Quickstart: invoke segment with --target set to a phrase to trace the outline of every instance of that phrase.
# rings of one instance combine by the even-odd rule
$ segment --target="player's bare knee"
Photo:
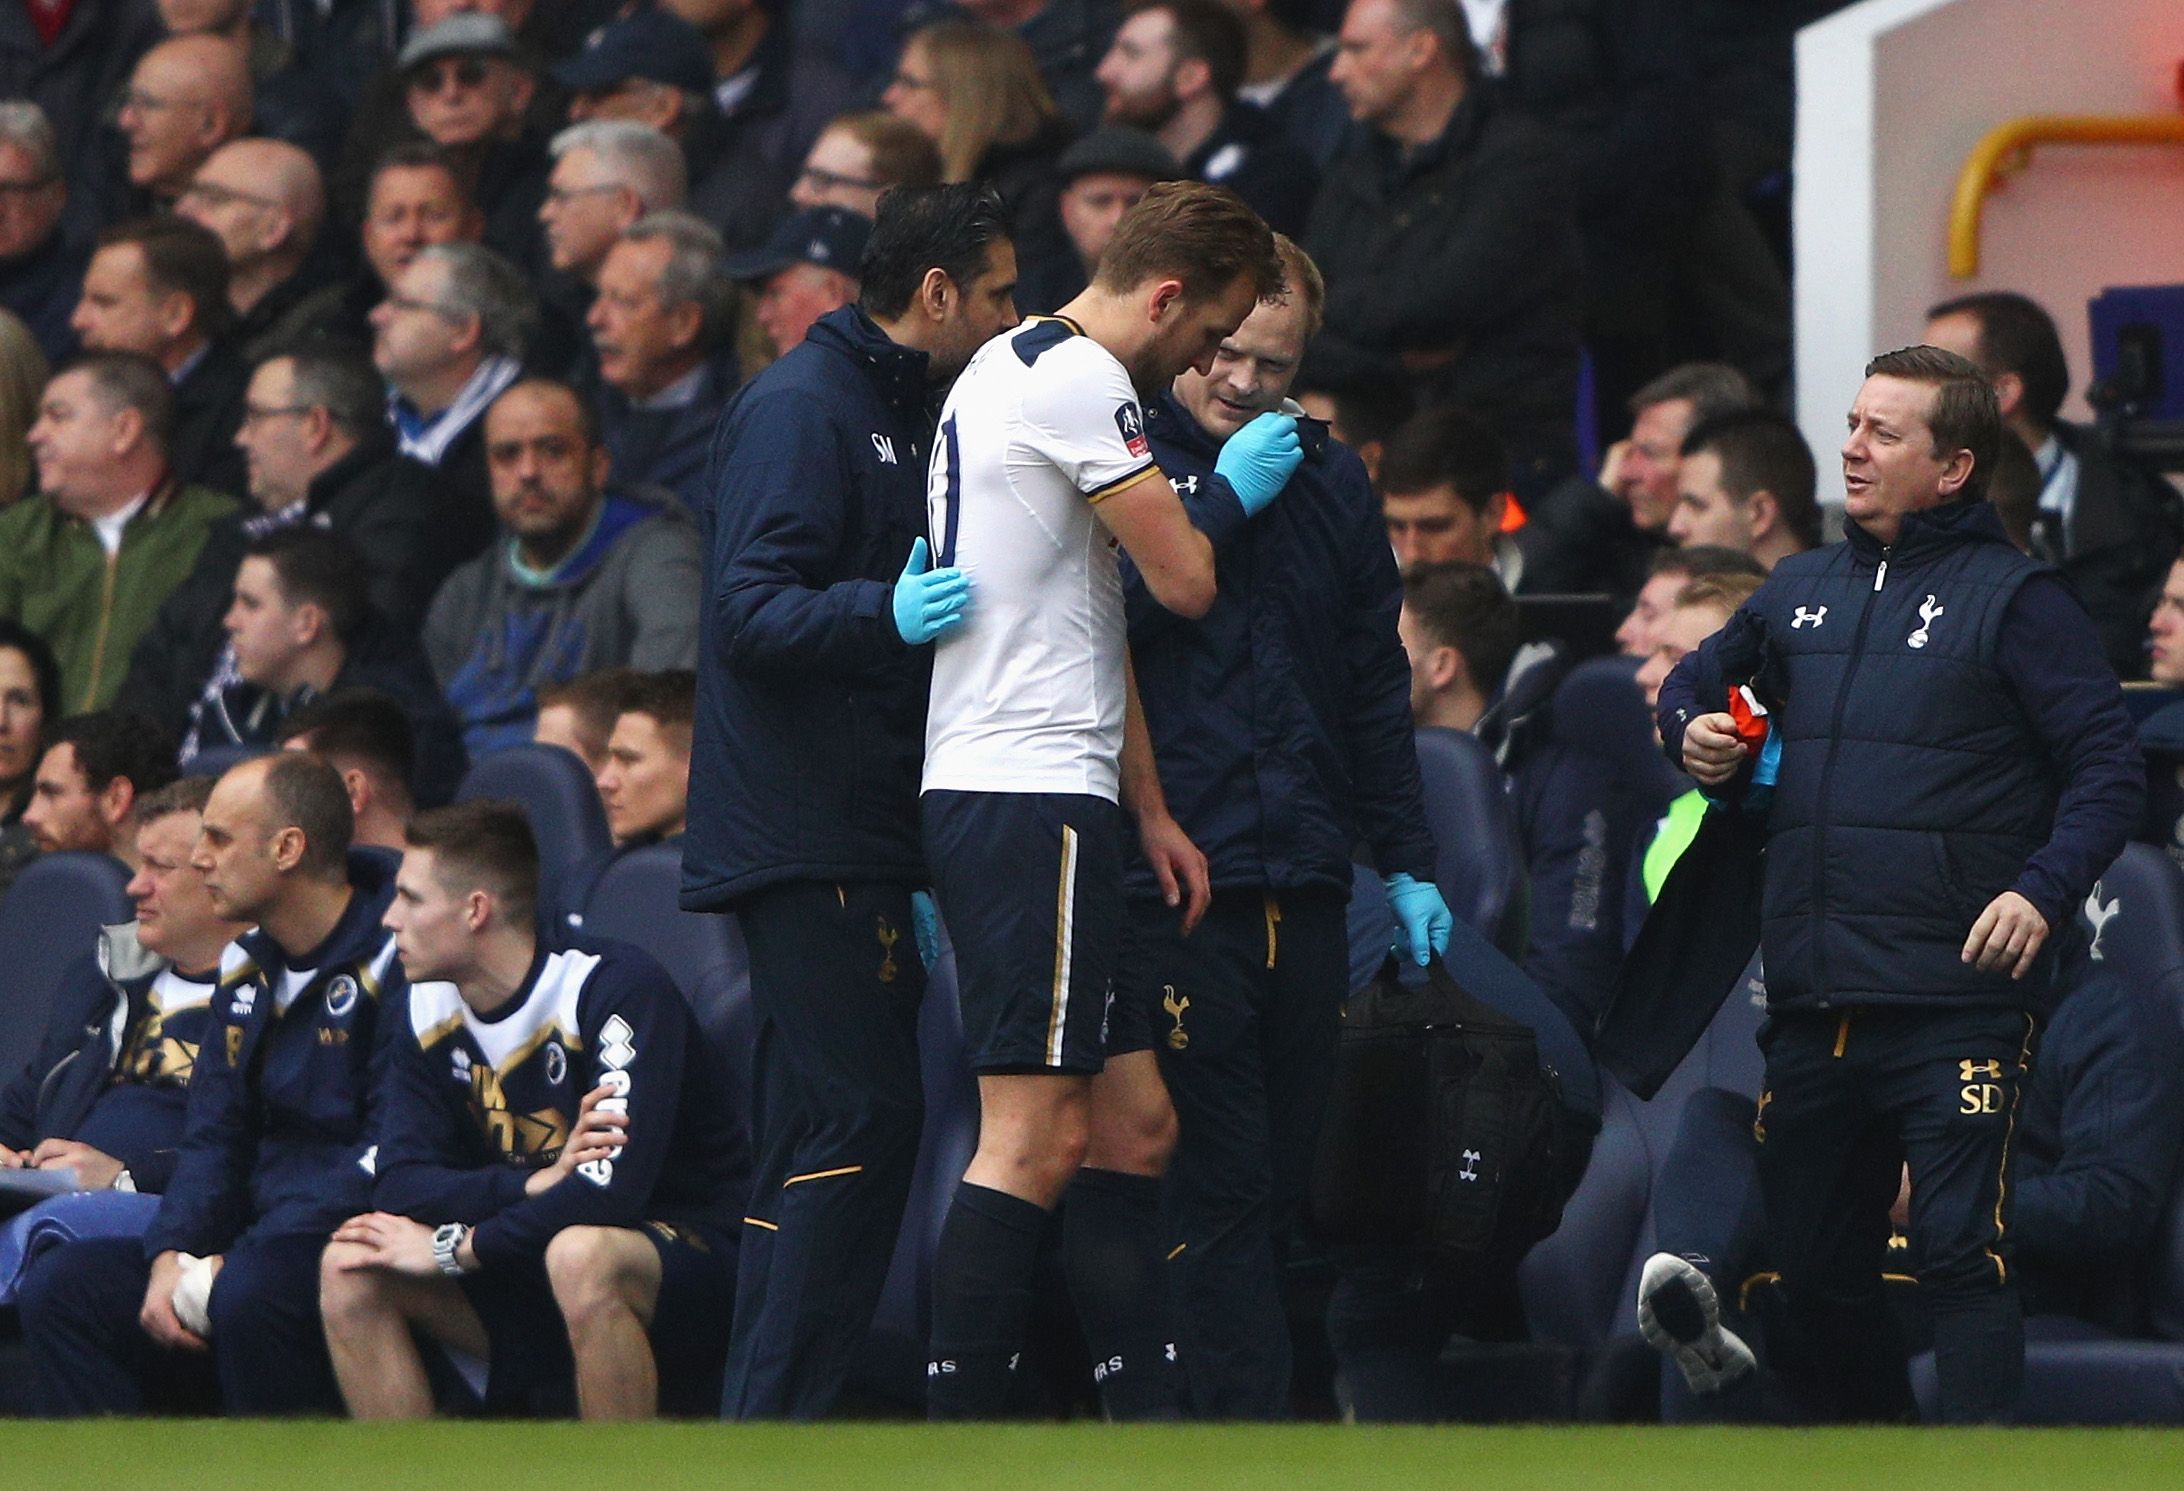
[[[629,1266],[621,1240],[631,1235],[622,1229],[594,1226],[565,1228],[549,1242],[545,1255],[546,1270],[555,1299],[572,1330],[611,1314],[628,1313],[636,1307],[633,1271]]]

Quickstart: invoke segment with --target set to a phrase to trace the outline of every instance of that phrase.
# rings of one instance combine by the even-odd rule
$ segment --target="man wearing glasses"
[[[25,99],[0,100],[0,304],[23,320],[52,366],[59,367],[75,354],[78,343],[69,322],[86,263],[86,255],[61,229],[70,194],[60,171],[56,132],[41,107]]]
[[[206,228],[220,239],[229,264],[228,302],[235,318],[230,338],[251,361],[268,350],[272,328],[316,287],[318,277],[305,273],[324,218],[325,198],[319,170],[309,154],[292,143],[248,137],[222,146],[201,166],[176,204],[176,213]]]
[[[499,16],[462,11],[414,35],[399,56],[407,115],[418,130],[449,155],[485,218],[484,242],[524,268],[539,267],[540,247],[537,213],[545,194],[549,163],[543,139],[524,125],[537,82],[520,62],[515,37]]]
[[[832,206],[845,208],[869,219],[876,217],[879,197],[895,186],[924,187],[939,184],[943,169],[936,145],[918,127],[881,110],[842,115],[829,124],[813,144],[790,192],[790,203],[798,209]]]
[[[248,67],[239,47],[222,37],[195,35],[172,38],[149,51],[137,65],[115,120],[127,143],[128,185],[148,197],[140,206],[170,207],[192,180],[195,172],[220,146],[249,132],[253,117],[253,92]]]

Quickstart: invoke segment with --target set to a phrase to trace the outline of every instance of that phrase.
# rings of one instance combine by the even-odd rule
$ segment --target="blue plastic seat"
[[[94,955],[101,926],[132,920],[134,912],[125,890],[131,874],[122,862],[104,853],[66,852],[44,855],[25,866],[0,902],[0,966],[8,971],[0,990],[0,1080],[10,1079],[37,1054],[63,974]]]
[[[1488,748],[1467,732],[1427,726],[1415,731],[1427,822],[1436,846],[1435,880],[1452,913],[1514,957],[1521,952],[1524,935],[1524,870],[1503,774]]]
[[[541,865],[540,905],[545,908],[563,905],[564,880],[579,867],[606,854],[611,846],[611,837],[593,778],[581,759],[559,746],[526,744],[510,747],[478,759],[464,778],[455,796],[462,801],[497,799],[515,801],[525,810],[538,843]]]

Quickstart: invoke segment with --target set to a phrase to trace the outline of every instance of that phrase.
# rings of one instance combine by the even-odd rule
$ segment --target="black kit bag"
[[[1392,956],[1377,979],[1351,998],[1345,1010],[1337,1066],[1310,1187],[1310,1209],[1319,1237],[1330,1244],[1421,1250],[1436,1264],[1457,1270],[1485,1266],[1512,1267],[1533,1244],[1553,1232],[1588,1159],[1593,1124],[1564,1104],[1557,1078],[1543,1069],[1533,1029],[1467,992],[1437,959],[1419,983],[1405,983]]]

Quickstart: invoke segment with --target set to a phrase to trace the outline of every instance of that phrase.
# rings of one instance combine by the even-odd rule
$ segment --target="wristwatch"
[[[467,1272],[458,1259],[459,1251],[471,1233],[470,1226],[456,1222],[440,1225],[433,1233],[432,1246],[435,1263],[442,1274],[451,1277],[461,1277]]]

